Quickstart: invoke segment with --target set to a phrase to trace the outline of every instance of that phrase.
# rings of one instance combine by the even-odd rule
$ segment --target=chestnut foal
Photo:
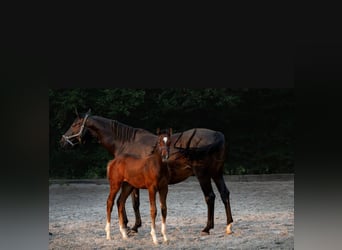
[[[159,192],[161,212],[162,216],[162,226],[161,231],[165,242],[169,242],[166,233],[166,218],[167,212],[166,199],[168,190],[169,172],[167,162],[169,155],[170,138],[172,133],[172,129],[161,133],[159,129],[157,131],[158,136],[155,147],[150,155],[143,158],[130,154],[125,154],[117,156],[114,160],[109,161],[107,168],[107,175],[110,185],[110,192],[107,201],[107,221],[105,229],[107,234],[107,239],[111,239],[110,234],[110,229],[111,213],[116,195],[122,184],[127,186],[125,194],[121,193],[121,197],[117,202],[118,207],[119,227],[123,238],[127,240],[127,229],[124,222],[124,203],[131,192],[133,188],[148,189],[150,205],[151,223],[151,233],[154,244],[158,244],[158,243],[155,231],[155,219],[157,214],[156,203],[156,193]]]

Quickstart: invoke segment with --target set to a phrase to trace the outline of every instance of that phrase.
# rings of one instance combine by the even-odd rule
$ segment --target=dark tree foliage
[[[62,134],[68,129],[75,117],[75,108],[81,113],[91,108],[93,114],[117,120],[130,126],[142,128],[154,132],[159,127],[163,128],[172,127],[175,133],[197,127],[207,128],[224,132],[226,139],[226,157],[225,170],[227,174],[294,173],[294,89],[264,89],[184,88],[144,89],[115,88],[117,89],[49,89],[50,111],[50,170],[49,168],[50,178],[103,178],[106,174],[106,162],[112,158],[92,137],[84,144],[67,150],[60,148],[59,143]]]

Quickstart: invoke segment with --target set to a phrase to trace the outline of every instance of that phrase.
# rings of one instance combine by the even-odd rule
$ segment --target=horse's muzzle
[[[69,144],[70,143],[66,143],[68,142],[62,137],[60,141],[59,142],[60,146],[63,148],[67,147]]]
[[[60,141],[60,144],[62,148],[64,148],[68,146],[71,146],[72,147],[80,143],[80,140],[79,139],[74,137],[75,136],[67,136],[63,135]]]

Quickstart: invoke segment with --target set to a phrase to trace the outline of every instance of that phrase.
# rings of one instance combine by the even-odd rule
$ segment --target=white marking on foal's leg
[[[166,224],[162,222],[162,226],[161,229],[164,240],[164,242],[168,242],[169,241],[166,234]]]
[[[227,224],[226,230],[226,234],[232,234],[233,233],[232,230],[232,224],[231,222],[228,226]]]
[[[120,230],[120,231],[124,240],[128,239],[126,228],[125,228],[121,225],[119,226]]]
[[[154,244],[158,245],[158,241],[156,235],[155,229],[151,226],[151,233]]]
[[[108,222],[107,221],[105,229],[106,233],[106,239],[109,240],[111,239],[110,234],[110,223]]]

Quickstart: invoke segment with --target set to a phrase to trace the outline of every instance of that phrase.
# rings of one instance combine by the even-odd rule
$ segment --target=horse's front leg
[[[152,188],[150,189],[149,190],[149,195],[150,205],[151,223],[151,234],[154,244],[158,245],[158,241],[156,236],[155,227],[155,220],[157,213],[156,204],[155,199],[156,201],[156,188]]]
[[[138,228],[141,227],[142,221],[141,223],[141,218],[139,209],[140,205],[140,193],[139,189],[135,188],[135,190],[134,188],[131,194],[132,202],[132,203],[135,215],[135,224],[131,230],[135,232],[138,232]]]
[[[107,199],[107,220],[105,229],[106,233],[106,239],[109,240],[111,239],[110,233],[110,229],[111,215],[112,210],[115,198],[116,195],[120,187],[119,185],[115,184],[110,184],[110,191],[109,195]]]
[[[160,203],[162,218],[162,225],[161,230],[164,240],[164,242],[168,243],[169,241],[166,234],[166,223],[167,209],[167,205],[166,201],[168,190],[168,185],[166,185],[166,186],[160,189],[159,194],[160,199]]]

